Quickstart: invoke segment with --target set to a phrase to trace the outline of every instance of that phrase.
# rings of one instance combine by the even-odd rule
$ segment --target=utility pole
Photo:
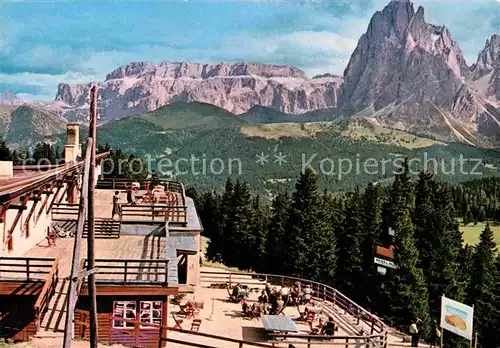
[[[79,214],[78,217],[74,243],[70,283],[69,281],[67,308],[67,313],[65,322],[64,341],[63,348],[70,348],[71,346],[73,334],[73,317],[74,311],[78,297],[79,287],[84,278],[79,275],[78,265],[79,265],[81,250],[81,244],[85,221],[85,218],[87,214],[88,206],[87,196],[89,181],[91,153],[90,149],[92,148],[93,142],[90,137],[87,141],[87,148],[84,165],[83,176],[80,198]]]
[[[91,151],[90,167],[88,191],[88,227],[87,242],[88,246],[87,265],[87,270],[91,272],[88,277],[88,289],[90,301],[90,323],[89,327],[90,331],[90,348],[97,348],[98,341],[96,288],[96,279],[94,270],[95,266],[95,217],[94,213],[95,209],[95,182],[96,152],[96,134],[97,112],[97,88],[95,85],[91,88],[90,105],[90,118],[89,137],[93,139]]]

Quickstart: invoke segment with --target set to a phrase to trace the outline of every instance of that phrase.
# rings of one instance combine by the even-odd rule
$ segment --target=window
[[[136,320],[136,311],[137,313],[136,305],[136,301],[114,301],[113,306],[113,316],[117,318],[121,318],[131,320]],[[126,322],[118,320],[113,320],[113,328],[133,328],[136,326],[132,323]]]
[[[148,323],[157,324],[161,325],[162,317],[162,301],[140,301],[140,321],[143,323]],[[148,326],[142,326],[141,324],[141,328],[152,328]]]

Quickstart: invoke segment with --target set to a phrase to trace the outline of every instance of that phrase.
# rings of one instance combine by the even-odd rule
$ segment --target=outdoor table
[[[291,332],[298,332],[293,322],[290,317],[282,315],[263,315],[261,318],[264,327],[266,331],[271,332],[282,332],[286,333]]]

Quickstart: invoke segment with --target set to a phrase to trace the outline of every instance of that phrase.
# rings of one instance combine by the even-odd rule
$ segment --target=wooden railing
[[[152,204],[154,205],[120,205],[120,220],[123,222],[131,221],[138,222],[136,221],[153,222],[164,222],[166,221],[183,223],[187,223],[187,206],[174,205]]]
[[[364,335],[342,336],[343,343],[347,348],[350,345],[359,345],[362,341],[377,347],[386,347],[388,330],[386,325],[377,317],[332,287],[324,284],[302,278],[279,275],[256,273],[234,272],[229,271],[225,272],[217,272],[201,271],[201,282],[214,284],[223,283],[231,285],[233,283],[241,283],[250,287],[253,285],[263,285],[268,282],[274,285],[292,287],[297,281],[303,286],[310,285],[315,299],[321,300],[323,304],[333,311],[338,311],[337,307],[355,317],[358,325],[363,322],[370,327],[369,335]],[[299,337],[303,339],[308,339],[308,337]],[[292,337],[292,335],[287,335],[287,337]]]
[[[136,284],[159,285],[168,286],[168,260],[150,259],[95,259],[96,274],[96,283],[110,283],[127,285]],[[87,259],[85,261],[85,269],[88,269]]]
[[[63,221],[70,220],[77,220],[78,218],[79,208],[79,204],[56,203],[54,203],[52,208],[51,213],[52,220],[56,221],[65,220]]]
[[[55,259],[53,258],[44,258],[10,257],[0,257],[0,279],[5,278],[26,281],[36,281],[45,280],[52,270],[54,265]]]
[[[34,307],[37,330],[40,329],[40,326],[43,315],[46,311],[51,298],[55,291],[56,286],[57,286],[59,270],[58,267],[58,259],[56,258],[49,273],[44,285],[35,303]]]

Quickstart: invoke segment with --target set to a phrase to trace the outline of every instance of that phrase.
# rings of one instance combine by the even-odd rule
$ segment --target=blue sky
[[[247,61],[298,66],[311,76],[326,72],[342,74],[360,35],[365,32],[368,22],[374,11],[382,9],[388,1],[373,0],[300,1],[181,1],[175,2],[155,1],[4,1],[0,5],[0,92],[8,91],[33,100],[53,100],[59,82],[85,83],[104,79],[105,75],[119,66],[134,61],[194,61],[198,62]],[[414,1],[415,8],[419,5],[425,6],[427,22],[446,25],[464,52],[469,64],[475,61],[478,52],[493,33],[500,33],[500,0],[481,0],[459,1],[446,0],[442,1]]]

